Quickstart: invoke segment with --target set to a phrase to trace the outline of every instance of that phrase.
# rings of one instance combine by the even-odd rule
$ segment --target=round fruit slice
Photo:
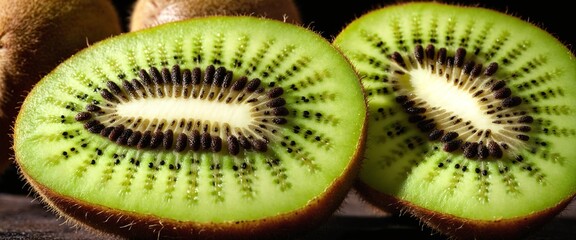
[[[279,21],[253,17],[206,17],[168,24],[115,37],[94,45],[67,60],[37,84],[26,98],[15,125],[14,145],[17,162],[27,180],[54,208],[63,214],[92,227],[123,236],[138,238],[176,237],[189,238],[253,238],[301,234],[318,226],[340,205],[357,174],[363,148],[367,110],[359,78],[352,66],[329,42],[308,29]]]
[[[358,69],[369,103],[369,130],[364,164],[359,177],[357,188],[368,201],[383,208],[406,211],[416,216],[432,227],[454,237],[494,239],[526,235],[529,229],[540,225],[564,208],[576,193],[576,121],[576,63],[574,55],[552,35],[521,19],[488,9],[433,3],[404,3],[373,10],[352,22],[334,39],[334,44],[344,52]]]

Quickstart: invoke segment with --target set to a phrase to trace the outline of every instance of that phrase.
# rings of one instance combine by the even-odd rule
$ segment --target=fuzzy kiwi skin
[[[487,221],[482,221],[466,219],[451,215],[438,213],[390,195],[384,194],[359,181],[354,184],[354,188],[362,198],[370,205],[395,215],[406,215],[417,219],[425,225],[438,232],[450,237],[450,239],[484,239],[488,240],[492,239],[523,239],[538,230],[565,209],[573,200],[576,194],[564,200],[553,207],[521,217],[506,219]]]
[[[367,124],[366,111],[361,113],[362,121],[357,121],[359,139],[353,142],[354,147],[346,157],[347,161],[346,167],[334,178],[330,178],[330,184],[323,185],[322,192],[313,198],[307,200],[299,209],[258,220],[243,221],[215,222],[199,223],[173,220],[165,218],[114,209],[95,203],[83,201],[60,194],[49,188],[49,184],[43,185],[41,181],[34,180],[34,176],[29,176],[25,164],[19,164],[22,175],[33,188],[52,209],[71,222],[108,233],[133,239],[258,239],[262,238],[269,239],[286,238],[290,239],[303,234],[317,227],[333,213],[341,204],[352,185],[359,170],[365,143],[366,129]],[[31,110],[29,103],[35,100],[25,100],[15,125],[16,133],[22,133],[17,130],[31,127],[24,124],[25,114]],[[16,153],[23,152],[19,148],[27,138],[15,136],[15,147]],[[32,97],[38,92],[44,91],[42,83],[49,81],[48,77],[27,95]],[[18,163],[22,163],[23,159],[17,154],[16,158]],[[364,109],[368,106],[364,101],[362,106],[356,106]],[[357,79],[355,72],[351,71],[349,73]],[[47,76],[52,76],[59,73],[55,71]],[[151,33],[157,30],[151,29],[146,29]],[[209,21],[208,17],[200,21]],[[98,44],[106,44],[105,40]],[[361,96],[362,91],[356,93]],[[85,48],[84,53],[90,50]],[[155,201],[148,204],[157,204]],[[352,147],[352,143],[346,145]]]
[[[121,32],[120,20],[114,7],[110,0],[97,0],[93,1],[75,0],[66,1],[50,0],[37,1],[27,0],[6,0],[0,2],[0,76],[0,174],[11,162],[12,151],[10,145],[13,121],[19,109],[19,105],[27,93],[37,81],[69,56],[93,43]]]
[[[42,185],[26,174],[25,170],[20,171],[21,175],[40,197],[49,209],[73,224],[93,230],[95,234],[110,234],[131,239],[223,239],[233,240],[242,239],[252,240],[257,239],[294,239],[305,235],[321,226],[339,208],[353,186],[361,167],[365,147],[368,124],[366,115],[354,154],[350,159],[348,166],[336,180],[325,190],[323,194],[309,201],[307,205],[298,210],[264,219],[219,223],[186,222],[163,218],[152,215],[141,214],[109,208],[104,206],[78,200],[58,193]],[[17,120],[14,128],[18,128],[19,121]]]
[[[353,176],[359,171],[365,139],[363,133],[357,149],[349,166],[339,179],[326,189],[323,195],[309,201],[307,205],[299,210],[265,219],[222,223],[205,223],[177,221],[170,219],[166,219],[151,215],[144,215],[105,207],[81,201],[56,193],[36,182],[23,172],[23,176],[42,198],[49,207],[59,215],[71,222],[99,232],[109,233],[118,236],[134,239],[162,239],[267,239],[292,239],[303,236],[322,225],[340,206],[347,194],[347,190],[352,188],[354,180]]]
[[[539,229],[566,208],[569,203],[574,200],[576,193],[574,190],[574,175],[570,173],[569,169],[574,169],[572,164],[566,164],[567,169],[561,173],[569,173],[563,176],[566,182],[572,183],[570,191],[566,193],[559,199],[545,208],[535,210],[520,216],[514,216],[509,218],[501,217],[496,217],[488,220],[468,218],[456,216],[451,214],[426,208],[395,195],[395,191],[404,193],[409,192],[403,188],[403,179],[397,178],[398,182],[389,183],[398,188],[386,193],[380,191],[361,178],[365,175],[361,175],[359,181],[355,183],[355,188],[360,195],[370,204],[394,214],[401,215],[403,214],[411,216],[419,220],[424,224],[441,234],[445,235],[450,239],[521,239]],[[565,64],[563,69],[569,73],[565,79],[563,89],[573,83],[567,82],[574,80],[574,71],[576,64],[574,54],[566,46],[562,46],[561,42],[550,39],[545,41],[551,49],[555,48],[559,49],[554,56],[562,60]],[[442,7],[442,3],[404,3],[407,4],[420,4],[421,9],[438,7]],[[394,13],[406,16],[415,16],[412,18],[421,20],[416,12],[411,12],[407,9],[403,9],[407,12],[398,11]],[[544,34],[549,35],[541,29],[531,28],[527,28],[532,31],[536,32],[533,37],[534,41]],[[538,193],[540,199],[553,199],[546,196],[546,192],[535,189],[529,189]],[[436,16],[450,16],[455,14],[449,12],[447,8],[446,11],[438,11]],[[425,201],[434,201],[435,195],[425,195],[421,198]],[[573,152],[568,153],[567,161],[574,161]],[[444,196],[438,196],[441,198],[435,198],[448,203],[450,199],[445,200]],[[573,145],[573,135],[572,138],[563,140]],[[421,183],[423,189],[429,186],[429,182]],[[417,34],[415,32],[413,37],[427,41],[426,37],[415,37]],[[479,14],[476,18],[480,22],[483,15]],[[405,42],[393,42],[391,44],[397,43],[402,46]],[[569,105],[573,105],[574,98],[571,98]],[[453,22],[458,22],[458,18],[456,14]],[[382,28],[386,27],[389,22],[384,22]],[[398,4],[396,9],[401,9],[402,4]],[[419,161],[424,156],[419,156],[415,161]],[[371,19],[374,26],[380,26]],[[538,199],[529,199],[526,201],[538,201]],[[507,68],[505,64],[500,63],[503,68]],[[467,8],[467,6],[462,5],[457,7]],[[400,19],[401,24],[410,24],[410,22],[403,23]],[[453,12],[459,12],[452,7]],[[336,46],[338,43],[338,37],[336,37]],[[446,46],[436,45],[437,48]],[[551,171],[551,175],[558,173]],[[414,173],[406,171],[409,175]],[[367,155],[367,161],[371,161]],[[476,206],[474,203],[468,206]],[[397,30],[403,34],[407,33]],[[411,40],[402,39],[407,42]],[[383,145],[378,147],[386,148]],[[471,190],[478,190],[472,187]],[[471,53],[471,49],[466,49]],[[534,156],[535,160],[539,156]],[[381,39],[386,37],[379,36]],[[476,29],[476,26],[470,28]],[[354,29],[360,29],[360,26]],[[562,51],[562,54],[556,54]],[[390,5],[391,8],[396,6]],[[372,146],[368,143],[369,148]],[[451,156],[457,157],[456,154]],[[519,34],[523,33],[519,30]],[[533,36],[526,36],[529,38]],[[500,161],[496,159],[493,161]],[[365,58],[372,60],[368,57]],[[392,36],[386,36],[392,38]]]
[[[213,223],[185,222],[162,218],[156,216],[124,211],[82,201],[60,194],[45,187],[26,174],[26,171],[21,171],[22,176],[31,187],[40,195],[42,200],[50,209],[70,222],[93,230],[97,233],[106,233],[131,239],[159,239],[160,235],[162,239],[259,239],[292,239],[303,236],[322,225],[341,205],[356,180],[353,176],[357,175],[360,170],[366,141],[367,121],[363,121],[361,137],[358,142],[355,154],[351,158],[350,163],[342,175],[329,186],[322,195],[310,200],[307,205],[298,210],[268,218],[250,221],[242,221],[222,223]]]
[[[255,15],[280,20],[286,19],[287,22],[298,24],[302,23],[301,16],[297,5],[291,0],[138,0],[134,5],[130,19],[129,31],[135,31],[168,22],[176,21],[196,17],[214,15]]]

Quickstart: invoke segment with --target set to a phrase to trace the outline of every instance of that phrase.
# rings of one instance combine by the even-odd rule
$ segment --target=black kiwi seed
[[[227,140],[228,144],[228,152],[232,155],[236,155],[238,154],[240,150],[240,146],[238,141],[236,137],[231,135],[229,135]]]
[[[98,104],[88,104],[85,112],[81,112],[75,116],[75,121],[84,122],[84,127],[91,132],[99,134],[119,144],[140,149],[155,149],[160,147],[165,150],[186,151],[202,151],[221,152],[224,146],[230,155],[237,155],[241,149],[266,152],[269,136],[277,128],[269,124],[284,124],[288,122],[284,116],[289,115],[285,99],[281,97],[284,91],[281,87],[274,87],[267,91],[261,85],[261,81],[257,78],[249,80],[243,75],[233,82],[233,73],[224,67],[207,66],[203,74],[199,68],[189,69],[182,69],[177,64],[170,69],[151,67],[148,71],[143,69],[138,72],[140,79],[134,79],[130,82],[122,80],[121,87],[115,82],[110,80],[106,84],[106,88],[101,89],[100,94],[109,102]],[[250,104],[255,112],[265,116],[253,119],[253,125],[261,127],[237,135],[229,130],[223,138],[216,128],[210,129],[208,124],[200,124],[202,120],[194,119],[183,120],[180,124],[169,124],[161,119],[155,129],[152,125],[145,128],[137,124],[133,126],[125,126],[114,122],[140,122],[146,119],[136,119],[120,116],[116,113],[115,107],[123,103],[148,96],[160,98],[172,93],[166,91],[164,85],[170,85],[170,89],[178,89],[173,91],[183,93],[179,96],[199,98],[208,101],[215,101],[229,95],[228,104],[234,100],[237,103]],[[127,119],[116,119],[108,121],[109,115]],[[184,125],[187,120],[189,128],[176,128],[176,126]],[[210,123],[216,126],[225,123]],[[251,99],[243,99],[248,95]]]
[[[372,130],[367,133],[368,145],[356,187],[357,192],[368,202],[389,213],[399,216],[409,212],[415,220],[441,234],[447,239],[519,239],[527,237],[529,228],[537,228],[563,210],[574,199],[576,182],[576,165],[566,164],[576,158],[575,140],[576,130],[574,122],[576,99],[572,81],[576,78],[576,63],[574,54],[555,37],[519,18],[487,9],[452,6],[446,4],[414,2],[409,4],[393,4],[360,17],[344,29],[333,41],[351,60],[361,75],[367,94]],[[540,34],[526,34],[526,28]]]
[[[192,151],[197,151],[200,149],[201,143],[200,138],[201,140],[200,133],[198,130],[194,129],[191,134],[191,135],[189,139],[189,145]]]
[[[86,110],[89,112],[97,112],[101,110],[102,109],[98,106],[93,104],[89,104],[86,106]]]
[[[201,148],[204,150],[209,150],[212,144],[211,143],[212,139],[209,133],[205,132],[201,134],[200,141]]]
[[[182,151],[187,147],[188,143],[188,136],[184,133],[180,133],[177,138],[176,141],[175,149],[177,152],[181,152]]]
[[[75,120],[78,121],[85,121],[92,118],[92,114],[88,112],[81,112],[79,113],[75,116]]]
[[[392,78],[393,88],[397,95],[395,100],[409,116],[408,120],[426,134],[430,140],[443,143],[442,149],[447,152],[461,151],[464,157],[471,159],[484,159],[489,158],[500,159],[511,146],[518,146],[530,139],[525,133],[532,130],[530,124],[535,120],[522,109],[522,98],[513,95],[511,89],[506,86],[506,81],[495,78],[498,68],[498,64],[494,62],[490,63],[483,69],[483,64],[468,60],[465,48],[457,48],[452,56],[446,48],[437,48],[431,44],[425,47],[416,44],[413,52],[405,56],[398,52],[394,52],[389,56],[396,69],[392,71]],[[400,83],[405,73],[414,68],[420,68],[429,69],[430,73],[444,79],[468,94],[477,101],[486,118],[490,119],[493,126],[489,125],[482,128],[474,125],[472,119],[464,119],[458,116],[458,113],[448,113],[439,110],[442,106],[432,106],[424,100],[416,97]],[[494,139],[516,139],[501,145]],[[513,131],[499,131],[499,129],[508,129]],[[271,102],[271,107],[279,105]],[[452,117],[446,118],[447,113]]]
[[[262,239],[299,237],[312,229],[336,210],[339,202],[344,200],[359,172],[367,135],[368,108],[359,74],[348,59],[328,41],[306,28],[250,16],[220,16],[164,25],[156,31],[133,32],[99,44],[70,59],[36,85],[35,94],[26,99],[17,132],[22,146],[15,149],[30,173],[26,177],[58,214],[72,221],[79,220],[83,226],[128,239],[157,238],[211,239],[238,238]],[[297,126],[299,133],[291,132]]]
[[[127,140],[127,145],[133,147],[137,146],[139,142],[142,137],[142,133],[140,131],[136,131],[131,134],[131,135]]]
[[[100,91],[102,97],[107,100],[111,102],[118,102],[118,101],[111,92],[107,89],[104,89]]]
[[[238,140],[241,147],[248,150],[252,148],[252,145],[251,144],[245,136],[241,135],[239,137],[238,135]]]

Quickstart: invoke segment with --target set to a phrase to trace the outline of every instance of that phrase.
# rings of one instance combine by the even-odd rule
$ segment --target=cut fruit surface
[[[358,170],[363,144],[367,109],[361,85],[353,67],[329,42],[307,29],[278,21],[253,17],[206,17],[168,24],[119,36],[92,46],[66,61],[40,82],[27,97],[16,122],[14,146],[18,165],[24,175],[40,193],[60,211],[94,227],[128,236],[151,236],[150,232],[164,236],[252,236],[294,234],[316,226],[336,209],[345,196]],[[134,226],[128,229],[120,223]]]
[[[562,209],[576,193],[576,149],[572,146],[576,145],[576,61],[570,50],[550,34],[532,24],[515,17],[487,9],[435,3],[407,3],[389,6],[369,12],[349,24],[334,40],[334,44],[344,52],[358,69],[369,103],[369,129],[364,163],[359,178],[359,188],[371,202],[383,207],[406,209],[426,221],[437,217],[430,224],[449,232],[470,231],[467,226],[479,223],[487,225],[532,218],[535,215],[553,215]],[[508,229],[510,233],[521,233],[515,229]]]

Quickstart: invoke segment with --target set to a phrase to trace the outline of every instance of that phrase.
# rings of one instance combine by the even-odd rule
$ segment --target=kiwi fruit
[[[110,0],[87,1],[73,0],[64,2],[53,0],[38,1],[24,0],[8,0],[0,2],[0,56],[2,60],[0,64],[0,127],[0,172],[10,164],[12,155],[11,142],[12,125],[23,98],[33,85],[63,60],[90,44],[121,32],[120,20],[114,7]]]
[[[130,31],[135,31],[164,23],[192,18],[196,17],[218,15],[251,15],[286,21],[295,24],[301,24],[302,22],[298,6],[293,0],[136,0],[131,14],[129,27]]]
[[[15,122],[14,143],[16,161],[23,176],[47,203],[61,215],[83,226],[124,237],[140,239],[175,238],[256,239],[262,237],[290,237],[303,234],[323,223],[340,205],[355,181],[362,158],[367,121],[367,105],[359,78],[351,63],[326,39],[306,28],[277,20],[252,16],[209,16],[168,23],[110,38],[86,48],[61,64],[38,83],[26,97]]]
[[[355,188],[367,202],[387,211],[412,216],[435,231],[454,239],[510,239],[521,238],[539,228],[565,208],[576,194],[576,84],[576,58],[567,46],[549,32],[520,17],[475,5],[463,5],[435,2],[406,2],[386,5],[368,12],[351,21],[332,41],[350,60],[358,71],[367,96],[369,108],[368,132],[365,157]]]

